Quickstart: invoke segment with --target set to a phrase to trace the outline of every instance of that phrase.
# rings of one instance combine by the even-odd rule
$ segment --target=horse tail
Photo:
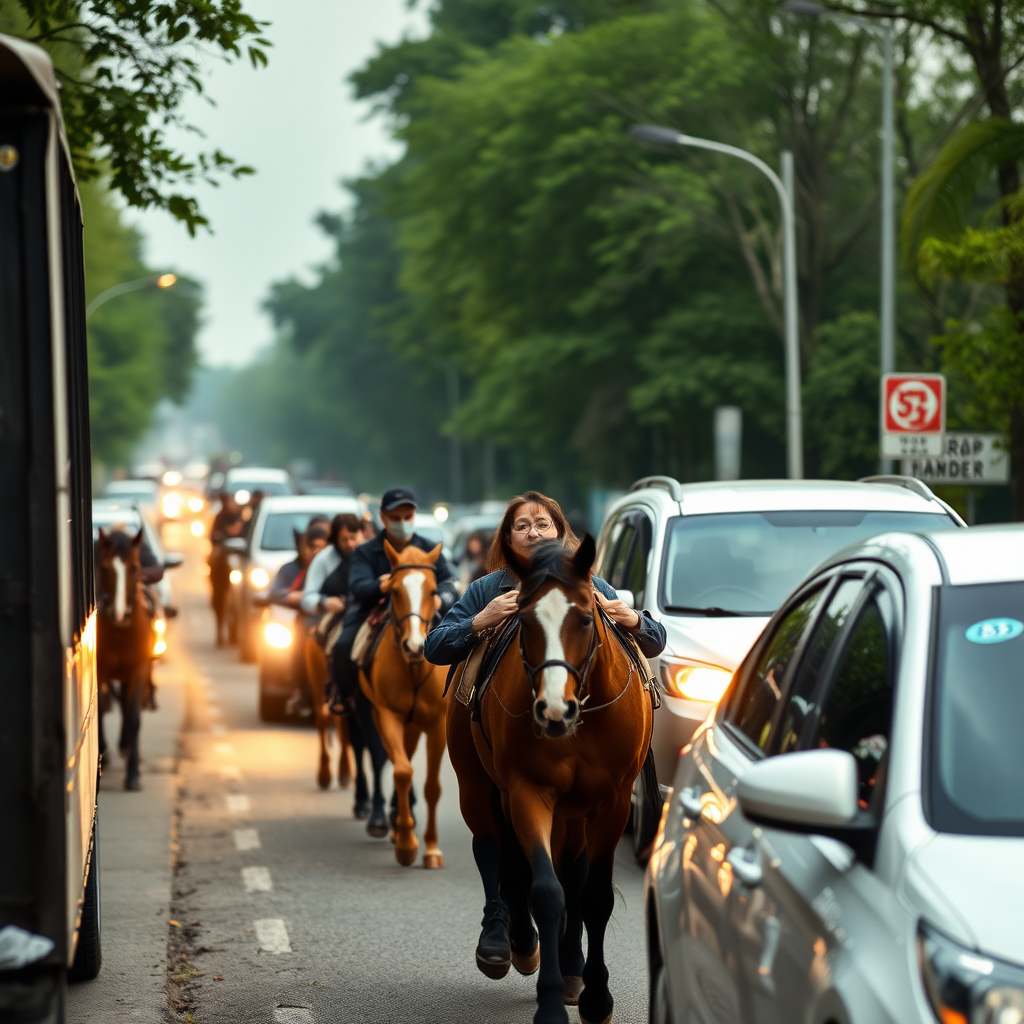
[[[644,802],[651,813],[653,821],[660,820],[664,803],[657,776],[655,759],[653,748],[649,746],[641,771],[641,784]]]

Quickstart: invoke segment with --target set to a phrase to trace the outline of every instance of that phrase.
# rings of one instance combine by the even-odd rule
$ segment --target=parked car
[[[154,480],[146,478],[127,479],[110,481],[105,487],[103,497],[127,504],[136,504],[149,516],[155,519],[160,501],[160,485]]]
[[[225,472],[215,472],[210,475],[207,484],[207,498],[213,501],[221,492],[228,492],[234,495],[239,504],[244,505],[248,503],[253,493],[261,490],[265,496],[281,496],[297,494],[297,489],[290,475],[284,470],[273,468],[244,466],[231,468]]]
[[[237,634],[241,659],[247,662],[257,661],[259,656],[261,610],[254,603],[255,596],[264,597],[270,584],[280,567],[296,556],[294,531],[304,531],[313,515],[325,515],[329,519],[340,513],[352,513],[361,517],[363,509],[356,498],[341,496],[292,496],[266,497],[260,505],[248,541],[242,537],[228,539],[226,543],[232,562],[232,599],[237,626]]]
[[[857,482],[805,481],[746,481],[682,485],[668,477],[649,477],[636,482],[627,495],[611,506],[599,541],[596,570],[631,605],[647,607],[665,626],[669,640],[663,653],[651,666],[663,688],[663,704],[656,714],[653,741],[659,781],[666,786],[674,773],[679,751],[722,696],[736,668],[784,598],[805,575],[828,556],[851,543],[892,530],[924,531],[964,526],[958,515],[917,479],[886,476]],[[657,817],[637,791],[634,801],[633,842],[639,859],[644,859],[657,827]]]
[[[919,1024],[1020,1020],[1024,1006],[1024,807],[1020,787],[1024,764],[1019,725],[1024,718],[1024,527],[1007,526],[916,535],[888,533],[832,557],[785,601],[740,667],[725,698],[683,751],[647,875],[652,1021],[703,1024],[799,1021],[805,1024]]]

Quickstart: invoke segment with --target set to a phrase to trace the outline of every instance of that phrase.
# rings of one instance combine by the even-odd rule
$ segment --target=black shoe
[[[390,830],[387,817],[382,811],[374,810],[371,814],[367,823],[366,830],[371,837],[378,838],[383,838],[389,835]]]
[[[489,978],[498,979],[505,977],[509,970],[511,962],[511,948],[509,938],[509,910],[502,900],[491,900],[485,906],[481,933],[475,955],[478,969]]]
[[[353,811],[353,815],[356,820],[364,820],[369,818],[371,811],[371,805],[369,799],[355,800]]]

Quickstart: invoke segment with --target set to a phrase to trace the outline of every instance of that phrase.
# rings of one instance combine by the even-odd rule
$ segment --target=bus
[[[90,456],[81,208],[63,127],[57,80],[44,50],[0,34],[0,955],[0,1020],[63,1023],[66,981],[96,977],[101,963],[98,851],[96,808],[99,768]]]

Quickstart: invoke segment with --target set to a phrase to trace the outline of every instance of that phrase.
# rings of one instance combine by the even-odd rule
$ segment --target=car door
[[[785,682],[814,623],[828,580],[802,591],[780,614],[739,670],[740,678],[727,707],[716,718],[715,725],[696,738],[689,754],[682,759],[676,779],[676,798],[681,805],[688,834],[682,846],[681,885],[681,916],[679,941],[666,950],[666,965],[675,1004],[686,1006],[681,1018],[716,1024],[750,1024],[743,1013],[739,989],[731,965],[736,961],[735,940],[730,908],[736,869],[734,849],[742,852],[750,843],[752,828],[739,811],[734,796],[737,775],[746,759],[765,756],[773,724],[779,718]]]
[[[891,894],[848,846],[834,839],[772,828],[751,828],[739,871],[730,907],[731,935],[737,984],[747,1022],[769,1024],[814,1019],[814,1010],[832,984],[832,964],[852,940],[849,922],[858,922],[857,942],[892,943],[901,914]],[[901,600],[898,580],[877,569],[855,574],[840,574],[832,585],[824,613],[820,615],[790,681],[768,747],[768,755],[783,757],[795,750],[828,747],[847,750],[858,759],[861,809],[880,811],[893,708]]]

